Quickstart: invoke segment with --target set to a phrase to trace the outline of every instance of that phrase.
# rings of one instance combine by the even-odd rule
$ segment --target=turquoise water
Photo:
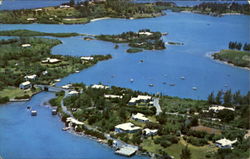
[[[101,82],[105,84],[131,88],[137,90],[146,91],[152,93],[162,92],[163,94],[167,95],[199,99],[205,99],[210,92],[224,89],[241,90],[242,93],[249,91],[249,71],[245,69],[230,66],[210,59],[207,55],[219,50],[227,48],[230,41],[249,42],[250,32],[248,27],[250,23],[250,16],[239,15],[218,17],[188,13],[179,13],[167,12],[167,15],[161,17],[135,20],[117,19],[110,19],[93,22],[85,25],[45,25],[41,24],[17,25],[0,25],[0,30],[13,29],[29,29],[38,31],[53,32],[73,32],[93,34],[117,34],[126,31],[137,31],[143,28],[149,28],[154,31],[168,32],[170,34],[164,37],[164,41],[174,41],[183,42],[185,46],[167,46],[167,50],[153,51],[146,51],[136,54],[128,54],[124,51],[128,48],[126,44],[120,44],[120,48],[116,50],[113,43],[94,40],[92,41],[85,41],[80,37],[61,38],[64,44],[56,46],[52,50],[52,54],[58,54],[78,56],[97,54],[112,54],[113,59],[102,62],[86,70],[71,75],[63,79],[58,85],[62,85],[71,82],[83,82],[87,84],[91,84]],[[167,84],[175,83],[176,86],[163,85],[162,82],[167,82]],[[132,84],[128,81],[132,78],[136,81]],[[184,76],[187,80],[180,80],[180,76]],[[191,87],[198,87],[197,91],[193,91]],[[154,87],[148,87],[148,84],[154,84]],[[144,63],[138,62],[143,59]],[[227,89],[223,85],[228,85]]]
[[[183,42],[185,46],[167,46],[167,50],[155,51],[146,51],[136,54],[128,54],[124,51],[129,47],[125,44],[119,44],[119,49],[114,49],[114,44],[97,40],[89,41],[84,41],[81,37],[59,38],[64,43],[53,48],[51,53],[65,55],[80,56],[96,54],[111,54],[113,59],[102,62],[86,70],[70,75],[57,84],[58,86],[71,82],[83,82],[87,84],[91,84],[101,82],[108,85],[115,85],[153,93],[160,92],[167,95],[192,98],[197,99],[205,99],[210,92],[224,89],[225,84],[234,91],[239,90],[244,93],[248,92],[250,86],[249,79],[250,71],[236,67],[217,62],[209,58],[207,54],[226,48],[229,41],[250,42],[250,32],[248,27],[250,23],[250,16],[238,15],[233,16],[213,17],[204,15],[188,13],[177,13],[167,12],[167,15],[161,17],[135,20],[117,19],[110,19],[93,22],[85,25],[47,25],[37,24],[21,25],[23,24],[14,25],[0,24],[0,30],[17,29],[27,29],[48,32],[73,32],[95,34],[117,34],[126,31],[137,31],[143,28],[148,28],[154,31],[169,32],[168,36],[164,37],[164,41],[174,41]],[[45,107],[43,103],[53,96],[51,93],[40,93],[27,103],[14,103],[6,104],[0,107],[0,155],[7,159],[18,158],[106,158],[121,158],[113,154],[112,150],[89,139],[76,136],[60,130],[63,126],[58,117],[51,117],[49,108]],[[30,115],[26,110],[27,105],[34,106],[38,111],[38,116],[33,118]],[[163,85],[162,82],[175,83],[176,86]],[[198,87],[197,91],[193,91],[191,87]],[[132,84],[128,81],[132,78],[135,80]],[[185,81],[180,79],[181,75],[185,77]],[[148,87],[148,84],[154,84],[154,87]],[[139,155],[133,158],[141,158]],[[138,62],[143,59],[143,63]]]

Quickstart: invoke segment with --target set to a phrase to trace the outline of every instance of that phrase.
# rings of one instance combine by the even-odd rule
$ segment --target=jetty
[[[129,157],[133,155],[137,152],[138,149],[134,147],[128,146],[124,146],[115,151],[115,153],[121,155]]]

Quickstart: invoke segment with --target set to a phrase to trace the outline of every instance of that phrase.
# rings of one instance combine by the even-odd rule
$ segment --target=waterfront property
[[[91,88],[96,89],[108,89],[109,87],[110,86],[106,86],[99,84],[95,84],[91,86]]]
[[[21,89],[26,89],[31,88],[31,82],[30,81],[27,81],[22,83],[19,85],[20,90]]]
[[[217,147],[224,149],[228,148],[232,149],[233,147],[232,148],[233,144],[235,144],[237,141],[237,139],[236,139],[232,141],[228,139],[224,138],[223,139],[217,140],[215,143]]]
[[[116,154],[123,155],[128,157],[134,155],[137,151],[138,149],[134,147],[128,146],[124,146],[115,151]]]
[[[127,123],[120,124],[115,126],[115,132],[120,133],[133,133],[138,131],[141,130],[141,127],[136,126],[133,124],[129,122]]]
[[[146,117],[145,116],[145,115],[141,113],[136,113],[138,114],[132,114],[132,119],[136,121],[147,122],[151,121]]]

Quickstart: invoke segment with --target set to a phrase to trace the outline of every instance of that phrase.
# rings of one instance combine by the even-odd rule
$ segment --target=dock
[[[133,155],[137,152],[137,148],[128,146],[124,146],[119,149],[115,151],[115,153],[121,155],[129,157]]]

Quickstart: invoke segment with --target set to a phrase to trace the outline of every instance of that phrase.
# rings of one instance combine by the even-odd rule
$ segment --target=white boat
[[[61,129],[64,131],[66,131],[70,129],[70,127],[65,127]]]
[[[150,87],[154,87],[154,85],[152,84],[147,85]]]
[[[179,78],[182,80],[185,80],[185,77],[183,76]]]
[[[192,87],[193,90],[197,90],[197,87]]]
[[[131,78],[130,81],[132,84],[134,81],[134,79]]]

